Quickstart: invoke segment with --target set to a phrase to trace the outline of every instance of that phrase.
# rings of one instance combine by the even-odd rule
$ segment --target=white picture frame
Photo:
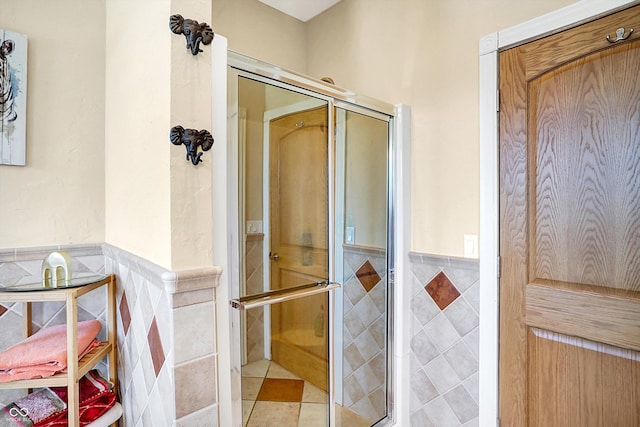
[[[13,165],[24,166],[26,163],[27,83],[27,36],[16,32],[0,29],[0,165]]]

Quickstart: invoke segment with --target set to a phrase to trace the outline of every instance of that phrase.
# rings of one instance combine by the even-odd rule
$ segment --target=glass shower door
[[[390,292],[389,221],[390,131],[392,116],[326,96],[329,89],[316,92],[289,85],[297,76],[274,80],[269,73],[257,74],[231,66],[229,75],[231,104],[237,101],[237,157],[230,157],[238,166],[238,286],[232,289],[233,325],[237,325],[239,346],[234,348],[232,373],[241,375],[241,381],[234,381],[234,427],[239,427],[239,394],[242,400],[243,426],[365,427],[383,425],[390,420]],[[263,64],[251,60],[248,69]],[[274,74],[283,72],[265,65]]]
[[[239,107],[243,114],[244,145],[241,149],[241,188],[240,209],[243,218],[240,235],[245,236],[240,296],[231,304],[242,311],[241,320],[243,324],[242,376],[243,424],[247,426],[269,425],[288,426],[329,426],[330,361],[329,320],[332,303],[330,291],[339,286],[330,283],[329,262],[329,105],[326,101],[244,77],[238,77]]]
[[[389,285],[387,273],[389,269],[388,252],[388,211],[389,117],[366,111],[353,111],[346,108],[336,108],[336,271],[336,275],[344,286],[337,292],[336,323],[336,338],[338,359],[336,363],[336,419],[341,427],[372,426],[389,416],[388,402],[390,354],[389,343]]]

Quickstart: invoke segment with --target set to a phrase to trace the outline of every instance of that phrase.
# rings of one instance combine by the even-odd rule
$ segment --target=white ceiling
[[[337,3],[342,0],[258,0],[286,14],[305,22],[316,16]]]

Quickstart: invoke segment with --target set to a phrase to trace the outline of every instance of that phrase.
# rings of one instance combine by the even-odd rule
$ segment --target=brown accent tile
[[[304,386],[304,381],[295,379],[265,378],[257,397],[256,400],[261,401],[292,402],[301,402]]]
[[[147,337],[151,354],[154,367],[155,374],[157,378],[160,371],[165,360],[165,356],[162,344],[157,325],[155,316],[154,315]]]
[[[443,271],[441,272],[433,278],[424,288],[441,310],[445,308],[459,297],[460,293]]]
[[[363,287],[368,293],[381,279],[372,264],[367,260],[363,264],[356,272],[356,276]]]
[[[9,310],[4,306],[0,304],[0,317],[6,312]]]
[[[127,334],[131,321],[131,317],[129,308],[126,297],[126,293],[123,293],[119,308],[124,330],[125,335]]]

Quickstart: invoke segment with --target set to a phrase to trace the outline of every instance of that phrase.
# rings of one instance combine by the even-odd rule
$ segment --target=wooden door
[[[500,361],[500,426],[640,426],[640,7],[635,7],[500,53]],[[610,43],[605,36],[615,40],[617,28],[636,29],[626,40]]]
[[[328,178],[327,169],[328,153],[327,106],[291,114],[272,121],[270,125],[270,185],[270,289],[277,290],[328,280]],[[272,360],[326,391],[328,376],[328,336],[327,325],[328,313],[327,294],[323,293],[272,306],[271,324]]]

